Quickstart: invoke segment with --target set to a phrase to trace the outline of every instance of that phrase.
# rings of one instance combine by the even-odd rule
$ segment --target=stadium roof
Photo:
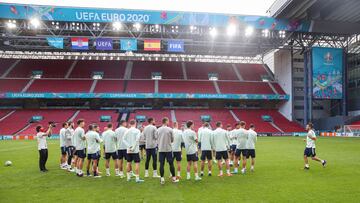
[[[124,9],[147,10],[182,11],[216,13],[234,14],[251,15],[258,15],[262,16],[266,15],[266,11],[275,0],[224,0],[220,1],[198,0],[173,0],[169,1],[159,0],[120,0],[122,1],[114,0],[93,0],[89,1],[79,0],[60,0],[62,1],[54,0],[3,0],[2,3],[10,3],[42,5],[76,7],[99,8]],[[237,6],[231,6],[233,5],[239,5]]]
[[[301,1],[297,0],[276,0],[272,5],[267,12],[271,16],[277,18],[282,18],[302,20],[309,20],[313,22],[313,29],[310,30],[314,32],[331,33],[354,34],[360,34],[360,0],[305,0]]]

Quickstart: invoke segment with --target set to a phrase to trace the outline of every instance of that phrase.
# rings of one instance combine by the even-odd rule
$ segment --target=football
[[[11,166],[12,164],[12,162],[8,160],[8,161],[5,162],[5,166]]]

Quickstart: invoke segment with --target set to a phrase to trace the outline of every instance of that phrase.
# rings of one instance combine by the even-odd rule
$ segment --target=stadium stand
[[[162,74],[162,78],[165,79],[183,79],[183,75],[181,63],[177,62],[150,62],[138,61],[134,61],[132,71],[132,76],[130,76],[134,79],[151,79],[151,73],[154,72],[161,72]]]
[[[238,80],[234,71],[231,64],[211,63],[194,63],[190,62],[192,63],[186,63],[186,70],[188,78],[191,79],[208,80],[208,74],[211,73],[217,73],[218,75],[219,80]]]
[[[2,76],[12,65],[13,64],[17,61],[13,59],[1,59],[0,62],[0,76]]]
[[[266,71],[262,65],[258,64],[236,64],[238,70],[243,79],[247,81],[262,81],[262,75],[268,75],[267,71]]]
[[[123,79],[126,65],[127,61],[109,61],[98,60],[94,61],[78,61],[75,66],[70,75],[71,78],[92,78],[93,71],[94,72],[102,72],[104,73],[103,78],[116,79]]]
[[[28,79],[0,79],[0,92],[21,92],[26,85],[29,81]]]
[[[216,91],[212,82],[210,81],[170,81],[163,80],[159,81],[159,92],[162,93],[207,93],[216,94]]]
[[[102,131],[107,124],[107,122],[100,122],[100,117],[103,116],[111,116],[111,121],[115,127],[116,126],[118,125],[119,112],[118,114],[115,110],[79,110],[79,112],[75,117],[73,120],[75,122],[79,119],[85,119],[86,124],[97,123],[100,127]]]
[[[126,92],[131,93],[154,93],[155,91],[155,85],[153,80],[128,80],[126,86]]]
[[[32,60],[21,60],[12,70],[8,75],[7,77],[16,78],[28,78],[32,75],[32,71],[43,71],[42,79],[43,78],[63,78],[65,75],[67,71],[73,62],[74,61],[68,60],[38,60],[34,59]]]
[[[93,80],[60,80],[40,79],[36,79],[31,85],[27,91],[28,92],[52,92],[56,93],[63,92],[89,92]]]
[[[96,86],[94,90],[95,93],[106,93],[110,92],[115,93],[115,92],[119,93],[120,92],[124,92],[124,81],[122,80],[98,80]]]
[[[155,119],[157,127],[161,125],[161,121],[163,117],[168,117],[170,121],[171,124],[172,122],[170,110],[147,110],[139,109],[137,110],[136,110],[132,113],[130,113],[129,119],[136,119],[134,118],[138,115],[142,116],[146,116],[146,118],[147,118],[151,117]],[[146,120],[145,125],[147,125],[147,121]]]
[[[218,83],[221,93],[230,94],[274,94],[274,93],[270,87],[267,82],[241,82],[219,81],[216,83]]]

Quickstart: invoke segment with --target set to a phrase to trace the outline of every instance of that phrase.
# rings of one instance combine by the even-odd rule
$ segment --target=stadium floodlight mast
[[[118,21],[114,22],[112,25],[114,30],[118,30],[117,31],[121,29],[122,28],[122,24]]]
[[[40,20],[39,19],[34,17],[35,18],[30,19],[30,24],[31,24],[33,28],[37,29],[40,25]]]
[[[254,32],[254,28],[252,26],[248,26],[245,30],[245,35],[246,37],[250,37]]]
[[[216,37],[217,36],[217,32],[216,28],[212,27],[214,28],[210,28],[210,33],[211,37]]]
[[[236,34],[236,32],[237,26],[234,24],[232,23],[228,25],[227,28],[227,34],[228,36],[232,36]]]
[[[262,36],[266,38],[269,37],[270,31],[267,29],[263,30],[262,31]]]

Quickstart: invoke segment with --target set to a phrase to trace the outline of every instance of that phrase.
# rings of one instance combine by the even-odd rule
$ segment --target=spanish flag
[[[153,39],[155,40],[144,40],[144,51],[160,51],[161,49],[161,40],[157,40]]]

